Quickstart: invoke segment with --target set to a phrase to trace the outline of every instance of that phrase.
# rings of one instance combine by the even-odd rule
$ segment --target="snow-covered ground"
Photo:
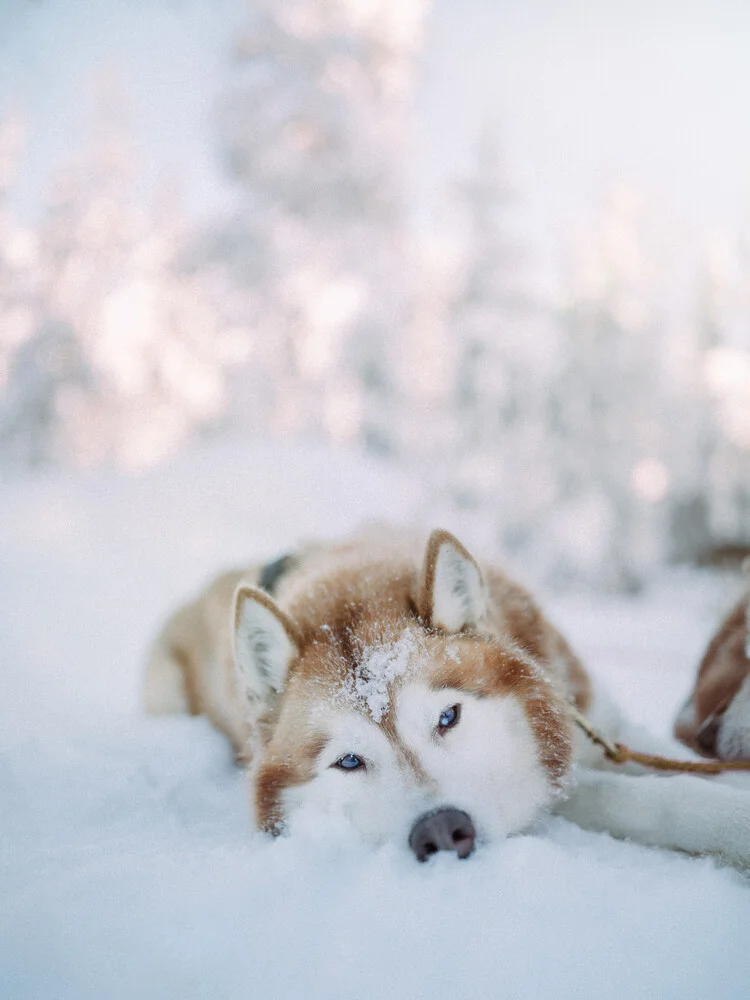
[[[340,534],[368,517],[409,519],[420,506],[419,490],[382,467],[321,450],[223,445],[193,453],[140,479],[54,477],[2,486],[0,495],[0,996],[5,1000],[304,998],[476,1000],[480,998],[660,998],[745,998],[750,980],[750,881],[712,862],[613,841],[554,818],[529,834],[479,850],[467,863],[442,856],[418,866],[404,845],[373,851],[342,830],[306,828],[274,842],[249,828],[243,782],[222,739],[200,718],[144,719],[137,705],[143,649],[163,613],[221,565],[275,555],[303,536]],[[731,585],[714,578],[672,574],[637,601],[575,596],[547,598],[546,605],[592,668],[606,677],[627,707],[653,728],[663,731],[686,689],[703,643],[731,594]]]

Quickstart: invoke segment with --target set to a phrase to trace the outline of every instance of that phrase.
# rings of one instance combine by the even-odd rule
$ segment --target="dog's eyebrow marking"
[[[485,682],[476,674],[471,674],[466,670],[459,669],[456,664],[449,664],[430,680],[429,685],[430,690],[435,691],[454,689],[481,698],[487,694]]]
[[[317,761],[324,750],[330,742],[330,738],[323,735],[315,735],[302,745],[300,757],[313,764]]]

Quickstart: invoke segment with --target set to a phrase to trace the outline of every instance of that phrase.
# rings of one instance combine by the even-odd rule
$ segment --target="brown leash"
[[[610,741],[595,729],[581,713],[572,707],[573,720],[585,732],[592,742],[601,748],[608,759],[617,764],[632,762],[656,770],[702,774],[717,774],[727,771],[750,771],[750,760],[721,761],[717,760],[696,761],[666,758],[633,750],[623,744]]]

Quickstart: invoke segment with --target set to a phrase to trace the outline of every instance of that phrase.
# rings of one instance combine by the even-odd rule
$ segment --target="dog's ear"
[[[432,532],[428,540],[420,579],[417,603],[419,614],[429,626],[440,627],[452,632],[476,625],[484,615],[486,604],[486,593],[481,573],[474,559],[457,539],[446,531],[438,529]]]
[[[265,592],[241,582],[235,593],[233,617],[233,647],[236,666],[249,698],[256,701],[266,702],[283,689],[290,665],[299,653],[300,644],[297,626],[276,604]]]

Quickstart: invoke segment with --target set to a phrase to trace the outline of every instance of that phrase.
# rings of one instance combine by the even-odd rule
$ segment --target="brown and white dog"
[[[729,760],[750,759],[750,640],[748,634],[748,607],[750,603],[750,594],[746,594],[724,620],[710,642],[700,663],[694,688],[677,717],[674,730],[676,737],[691,748],[706,756]]]
[[[616,772],[574,728],[569,707],[574,704],[614,739],[623,738],[622,719],[595,687],[561,635],[544,617],[530,595],[495,568],[479,565],[453,535],[435,530],[423,550],[401,535],[379,532],[335,546],[314,546],[269,566],[225,574],[166,623],[152,650],[145,682],[146,707],[151,713],[204,713],[230,738],[238,757],[247,763],[256,823],[261,829],[279,833],[303,807],[346,819],[370,841],[400,840],[420,860],[441,849],[466,857],[477,841],[490,842],[527,829],[551,809],[584,826],[648,844],[717,855],[738,866],[750,866],[750,794],[691,776],[665,778]]]

